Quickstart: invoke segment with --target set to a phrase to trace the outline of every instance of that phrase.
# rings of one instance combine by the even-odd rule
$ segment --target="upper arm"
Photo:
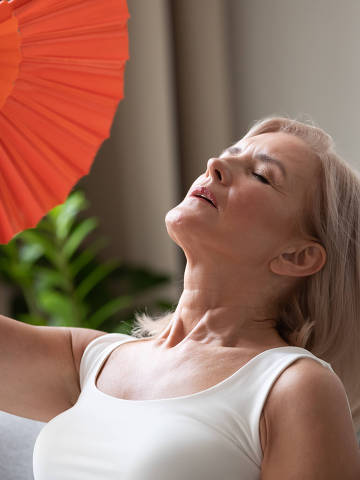
[[[69,329],[65,327],[45,326],[35,326],[0,315],[0,410],[19,416],[41,421],[47,421],[72,406],[75,400],[77,391],[77,380],[72,352],[71,337]]]
[[[87,329],[50,326],[37,326],[29,324],[4,316],[0,314],[0,410],[19,416],[46,422],[74,405],[80,393],[79,373],[78,369],[83,351],[93,338],[106,333],[95,330]]]
[[[86,347],[91,341],[100,336],[107,334],[107,332],[102,331],[98,330],[85,328],[75,327],[70,327],[69,330],[70,330],[72,346],[72,350],[75,369],[78,381],[80,377],[80,365],[83,354]],[[79,394],[80,392],[80,382],[79,384]]]
[[[313,359],[300,359],[287,368],[275,383],[271,392],[271,398],[267,412],[267,440],[261,470],[261,480],[277,480],[281,479],[302,480],[358,480],[360,476],[360,453],[344,387],[338,376]]]

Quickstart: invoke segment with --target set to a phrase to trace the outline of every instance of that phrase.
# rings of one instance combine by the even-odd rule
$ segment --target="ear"
[[[269,265],[271,271],[275,274],[299,277],[308,276],[318,272],[323,267],[326,262],[326,252],[323,246],[316,242],[308,242],[310,243],[300,245],[299,247],[292,247],[282,253],[271,261]]]

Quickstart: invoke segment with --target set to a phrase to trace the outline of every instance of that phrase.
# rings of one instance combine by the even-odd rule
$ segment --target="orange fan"
[[[97,152],[104,140],[110,136],[110,130],[118,104],[124,95],[124,74],[125,64],[129,57],[127,23],[129,16],[126,0],[24,0],[0,1],[0,244],[8,243],[14,235],[26,229],[35,227],[45,214],[55,206],[65,201],[72,188],[81,177],[88,174]]]

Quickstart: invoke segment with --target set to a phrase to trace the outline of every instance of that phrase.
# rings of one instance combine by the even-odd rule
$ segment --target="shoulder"
[[[264,412],[266,423],[266,442],[263,461],[263,480],[271,480],[277,478],[311,479],[320,478],[334,479],[338,478],[355,479],[354,473],[360,474],[360,456],[349,405],[344,386],[337,375],[314,358],[298,358],[282,372],[269,393]]]
[[[309,357],[302,357],[295,360],[289,365],[284,370],[275,381],[269,394],[269,409],[274,414],[279,411],[280,406],[293,405],[293,402],[304,404],[302,403],[307,400],[313,405],[314,401],[320,402],[328,398],[328,394],[334,400],[341,400],[349,409],[346,393],[343,385],[340,379],[333,370],[327,367],[315,358]]]
[[[108,345],[124,338],[129,338],[129,335],[118,333],[109,333],[97,330],[84,328],[73,327],[70,328],[74,363],[76,370],[78,376],[80,373],[80,365],[84,360],[85,354],[87,357],[91,350],[93,356],[95,355]]]
[[[274,383],[269,393],[266,405],[266,416],[267,424],[274,432],[283,425],[285,413],[288,417],[287,421],[294,421],[296,426],[304,425],[304,416],[307,424],[311,424],[311,420],[317,420],[321,418],[325,420],[331,418],[332,414],[342,412],[344,422],[352,421],[350,409],[345,389],[339,377],[332,371],[316,360],[309,358],[298,358],[285,369]]]
[[[310,357],[303,357],[297,359],[287,366],[274,383],[269,393],[267,401],[267,410],[268,419],[273,418],[285,407],[293,408],[294,403],[305,406],[304,402],[309,402],[313,408],[322,401],[329,399],[328,394],[334,400],[341,400],[347,406],[347,399],[344,387],[338,376],[332,371],[317,360]]]

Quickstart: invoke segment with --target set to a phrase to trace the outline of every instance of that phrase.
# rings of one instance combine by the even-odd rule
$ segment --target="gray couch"
[[[33,480],[32,458],[34,445],[37,436],[45,423],[28,419],[10,414],[6,412],[0,411],[0,480]]]

